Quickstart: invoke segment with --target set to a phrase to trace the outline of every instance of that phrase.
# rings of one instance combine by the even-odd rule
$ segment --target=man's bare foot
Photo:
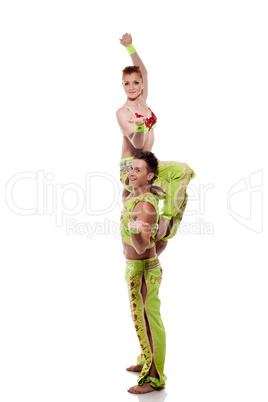
[[[152,392],[156,390],[155,388],[150,385],[150,383],[145,383],[141,385],[138,385],[134,386],[129,389],[128,388],[128,392],[135,394],[142,394]]]
[[[142,366],[134,365],[133,365],[128,368],[126,368],[127,371],[138,372],[140,372],[142,370]]]

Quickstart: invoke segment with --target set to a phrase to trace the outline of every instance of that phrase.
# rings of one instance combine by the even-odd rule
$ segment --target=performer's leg
[[[149,382],[152,387],[156,388],[164,386],[166,378],[165,374],[163,373],[165,356],[165,331],[160,314],[160,301],[158,296],[158,292],[162,277],[160,264],[157,257],[146,260],[127,260],[126,276],[125,276],[128,286],[132,317],[139,340],[144,362],[138,381],[139,386],[144,385],[146,389],[145,383]]]
[[[130,167],[133,157],[127,157],[129,158],[122,159],[120,162],[120,180],[124,187],[124,191],[125,189],[129,192],[133,191],[131,186],[128,186],[128,178],[127,173]],[[123,198],[127,196],[128,194],[127,192],[123,192]]]
[[[166,196],[164,201],[164,205],[162,211],[163,216],[168,218],[175,217],[179,213],[185,197],[186,190],[190,180],[196,175],[191,168],[185,163],[173,162],[163,162],[159,161],[158,176],[163,179],[168,183],[166,190]]]
[[[143,275],[142,278],[142,285],[141,290],[143,301],[144,305],[146,301],[147,292],[147,289],[145,279],[145,275]],[[147,317],[145,317],[146,327],[147,334],[150,344],[151,350],[153,350],[153,347],[152,338],[149,326]],[[149,375],[151,376],[149,377],[154,377],[154,379],[157,375],[157,374],[154,362],[154,358],[152,358],[152,361]]]
[[[140,372],[142,369],[144,363],[144,359],[142,354],[138,356],[137,361],[139,364],[131,366],[127,369],[127,371]],[[143,303],[145,303],[146,299],[147,291],[144,274],[142,276],[141,295],[142,294]],[[151,349],[152,350],[153,348],[152,339],[149,326],[148,324],[148,320],[145,316],[146,329],[147,335],[150,343]],[[150,377],[156,377],[157,373],[155,367],[154,361],[152,358],[152,362],[150,372]],[[143,362],[142,364],[140,363]]]
[[[144,277],[146,285],[146,298],[144,303],[146,316],[147,320],[148,320],[149,330],[152,342],[151,350],[153,355],[153,359],[154,365],[150,366],[156,371],[156,375],[150,375],[150,377],[156,377],[151,383],[152,386],[157,387],[165,386],[166,377],[163,371],[164,367],[166,348],[166,338],[165,329],[161,318],[160,309],[161,303],[159,297],[159,290],[162,278],[162,270],[157,257],[156,259],[152,258],[152,259],[145,260],[145,266]]]
[[[163,162],[159,161],[158,174],[159,180],[159,186],[161,183],[161,179],[165,188],[166,194],[162,211],[162,217],[168,220],[166,226],[168,227],[166,235],[161,240],[167,240],[173,237],[177,231],[185,210],[188,198],[186,190],[191,179],[195,177],[194,171],[185,163],[173,162]],[[157,178],[154,183],[157,185]]]

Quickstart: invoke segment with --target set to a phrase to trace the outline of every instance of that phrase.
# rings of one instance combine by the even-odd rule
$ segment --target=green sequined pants
[[[165,330],[160,313],[160,300],[158,294],[162,276],[162,270],[157,256],[152,258],[141,260],[127,260],[126,264],[125,279],[127,283],[132,318],[140,344],[141,353],[137,359],[137,365],[142,366],[142,369],[138,379],[138,384],[141,385],[145,382],[150,382],[153,387],[162,387],[165,385],[166,377],[164,373],[164,367],[166,348],[166,339]],[[153,360],[157,373],[157,377],[153,379],[150,376],[150,369]],[[142,282],[144,276],[146,288],[146,296],[144,302],[141,292]],[[151,347],[148,331],[150,332],[152,346]]]

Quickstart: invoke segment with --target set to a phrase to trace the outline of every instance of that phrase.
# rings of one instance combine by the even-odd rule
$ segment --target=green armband
[[[128,52],[130,55],[136,52],[136,51],[133,45],[131,44],[127,46],[126,47],[126,48]]]
[[[132,230],[131,228],[130,233],[137,234],[141,233],[137,231],[133,229]]]
[[[134,122],[134,131],[137,132],[141,132],[145,130],[145,126],[144,122],[142,125],[136,125]]]

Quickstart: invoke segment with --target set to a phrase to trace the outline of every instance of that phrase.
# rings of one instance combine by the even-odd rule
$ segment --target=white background
[[[125,262],[117,232],[120,214],[120,185],[118,172],[122,138],[114,113],[126,100],[121,85],[121,70],[132,61],[118,39],[126,32],[131,32],[135,46],[149,72],[149,92],[148,103],[158,118],[154,151],[159,160],[174,160],[188,163],[197,173],[189,189],[189,200],[181,231],[169,244],[161,258],[163,277],[160,293],[163,319],[167,334],[167,351],[165,371],[168,378],[165,390],[142,396],[139,400],[195,402],[246,401],[267,402],[268,329],[267,324],[267,226],[264,222],[265,186],[267,163],[267,70],[267,15],[264,1],[134,1],[97,2],[79,1],[2,1],[0,10],[1,128],[1,280],[0,284],[1,324],[1,401],[53,402],[118,400],[127,401],[136,398],[125,391],[136,382],[136,374],[126,372],[125,367],[134,363],[139,347],[130,315],[127,291],[124,279]],[[32,215],[26,215],[26,209],[37,208]],[[90,216],[89,211],[100,211],[99,215]],[[91,233],[82,233],[87,223]],[[67,225],[75,225],[69,233]]]

